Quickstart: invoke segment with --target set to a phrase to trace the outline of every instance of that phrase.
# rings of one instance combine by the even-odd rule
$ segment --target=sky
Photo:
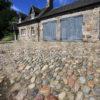
[[[28,14],[31,6],[33,5],[39,8],[44,8],[46,6],[47,2],[47,0],[12,0],[13,4],[12,8],[17,11],[24,12],[22,13]],[[54,0],[54,7],[56,8],[62,6],[66,4],[68,4],[76,0]]]

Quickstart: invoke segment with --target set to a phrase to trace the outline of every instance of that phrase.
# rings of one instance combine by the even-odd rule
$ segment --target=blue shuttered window
[[[43,23],[43,39],[47,41],[50,40],[48,41],[52,41],[56,40],[56,25],[57,27],[56,21],[50,21],[52,22]]]
[[[61,20],[61,39],[64,40],[70,40],[68,41],[75,40],[81,40],[82,38],[82,26],[83,20],[83,16],[76,16],[78,17],[74,17],[66,18]]]

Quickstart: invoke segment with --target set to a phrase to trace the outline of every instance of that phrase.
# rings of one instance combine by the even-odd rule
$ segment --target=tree
[[[6,35],[8,35],[11,31],[11,27],[10,22],[11,24],[12,20],[17,18],[17,13],[13,10],[11,8],[12,3],[8,0],[0,0],[0,39],[1,39]]]

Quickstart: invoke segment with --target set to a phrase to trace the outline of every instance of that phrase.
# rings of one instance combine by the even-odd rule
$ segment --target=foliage
[[[5,36],[2,40],[3,41],[7,41],[5,42],[9,41],[14,40],[14,36],[13,33],[9,33],[9,34]]]
[[[17,13],[13,10],[11,8],[11,2],[10,2],[6,0],[7,1],[3,0],[0,0],[0,38],[1,40],[4,36],[9,35],[8,33],[12,32],[12,29],[11,25],[12,21],[17,18]]]

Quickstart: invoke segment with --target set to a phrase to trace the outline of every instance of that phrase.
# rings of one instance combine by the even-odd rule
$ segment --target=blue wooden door
[[[82,29],[83,17],[81,16],[76,16],[78,17],[74,17],[66,18],[61,20],[61,39],[64,40],[70,40],[68,41],[74,40],[78,40],[82,39]]]
[[[43,39],[48,41],[52,41],[56,40],[56,24],[57,26],[56,21],[52,21],[50,22],[44,23],[43,26]]]

